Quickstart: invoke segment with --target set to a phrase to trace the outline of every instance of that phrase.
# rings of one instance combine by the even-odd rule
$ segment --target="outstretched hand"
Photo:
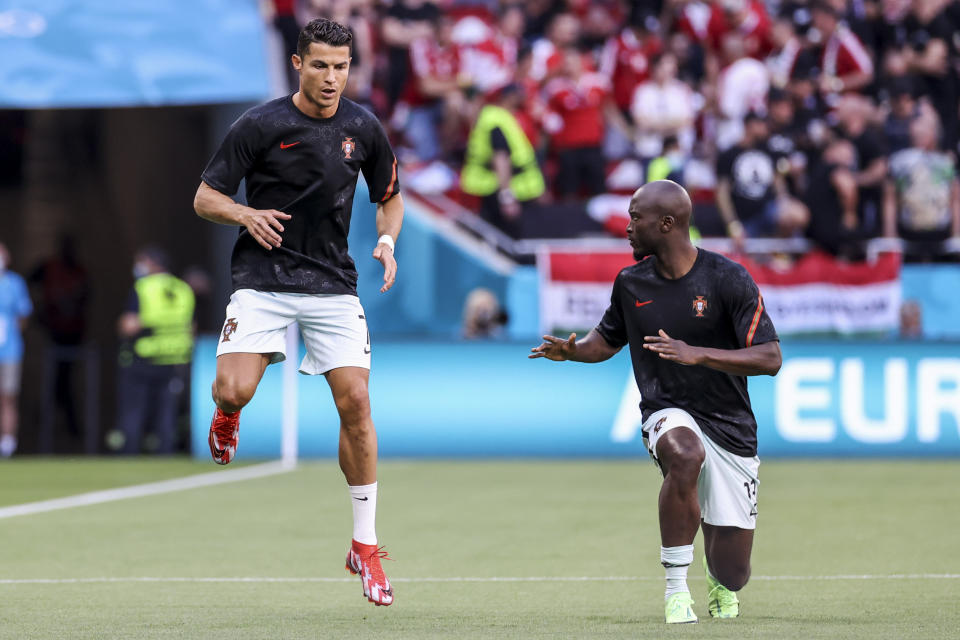
[[[384,284],[381,288],[379,292],[384,293],[390,289],[395,282],[397,270],[397,265],[392,248],[385,243],[379,243],[373,252],[372,257],[380,261],[384,268]]]
[[[686,365],[695,365],[700,363],[700,352],[697,347],[693,347],[681,340],[671,338],[665,331],[660,329],[657,336],[645,336],[643,348],[659,354],[660,358]]]
[[[527,357],[532,359],[539,358],[546,358],[555,361],[563,361],[571,359],[576,351],[576,334],[572,332],[567,340],[549,335],[543,335],[544,342],[540,345],[531,349],[531,354]]]

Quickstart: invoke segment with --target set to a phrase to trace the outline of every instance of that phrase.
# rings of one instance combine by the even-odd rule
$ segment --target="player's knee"
[[[751,572],[749,565],[728,567],[718,573],[722,574],[715,577],[723,586],[732,591],[739,591],[746,585],[750,578]]]
[[[702,445],[698,439],[688,442],[682,442],[678,441],[669,443],[667,447],[657,447],[666,474],[676,477],[682,477],[694,480],[698,477],[705,458],[705,453]]]
[[[346,389],[339,392],[335,398],[335,402],[337,409],[342,421],[349,423],[353,423],[370,415],[370,408],[368,392],[365,384],[358,383],[351,385]]]
[[[238,381],[225,378],[218,378],[215,384],[214,393],[214,398],[218,406],[224,411],[230,413],[240,410],[251,400],[255,391],[255,386],[240,384]]]

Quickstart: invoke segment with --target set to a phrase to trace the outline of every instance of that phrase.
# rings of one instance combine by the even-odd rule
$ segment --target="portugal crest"
[[[230,341],[230,336],[236,332],[238,324],[235,318],[228,318],[225,323],[222,334],[222,338],[221,342],[225,342]]]
[[[705,312],[708,307],[708,302],[703,295],[697,295],[695,299],[692,303],[692,307],[695,312],[696,317],[704,317]]]
[[[352,153],[356,150],[356,145],[352,137],[345,137],[341,144],[341,148],[343,152],[345,159],[352,159]]]

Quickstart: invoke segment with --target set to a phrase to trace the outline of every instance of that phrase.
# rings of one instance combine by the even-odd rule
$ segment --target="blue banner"
[[[5,0],[0,7],[0,108],[28,108],[114,106],[243,102],[264,99],[268,93],[263,21],[256,0],[129,0],[122,2],[110,0]]]
[[[383,457],[645,457],[640,435],[639,399],[626,351],[601,364],[559,363],[525,358],[531,345],[511,343],[419,342],[377,343],[374,338],[370,394]],[[778,377],[751,377],[750,394],[759,425],[760,456],[960,456],[960,345],[954,343],[790,342],[783,345],[784,364]],[[280,456],[281,366],[271,366],[241,420],[239,455],[253,457]],[[338,418],[324,378],[299,376],[299,451],[303,457],[333,457],[337,455]],[[209,456],[206,440],[213,405],[209,395],[215,371],[215,340],[209,337],[198,341],[193,378],[193,450],[197,457]]]

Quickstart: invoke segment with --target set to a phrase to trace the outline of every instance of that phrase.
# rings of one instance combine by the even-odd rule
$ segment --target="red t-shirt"
[[[551,144],[554,149],[566,149],[598,146],[602,144],[604,133],[603,102],[609,95],[609,85],[605,77],[597,73],[588,72],[582,74],[577,82],[565,77],[557,77],[547,83],[545,90],[548,108],[557,124],[551,132]]]
[[[607,40],[601,56],[600,71],[607,79],[610,84],[614,101],[622,110],[629,110],[633,93],[637,86],[648,79],[650,74],[650,59],[662,50],[660,40],[656,37],[651,37],[641,41],[632,29],[626,28],[618,35]]]
[[[859,39],[849,28],[841,24],[836,29],[824,46],[821,55],[821,68],[823,73],[829,76],[841,77],[855,72],[872,73],[874,69],[872,59],[864,46]]]
[[[459,55],[456,47],[452,44],[442,47],[433,39],[421,38],[411,42],[409,53],[411,76],[403,96],[410,106],[420,106],[434,102],[438,98],[424,95],[420,89],[420,82],[422,78],[433,77],[448,80],[455,80],[459,71]]]
[[[718,5],[713,5],[709,22],[707,28],[709,46],[716,52],[721,51],[723,39],[726,34],[732,32],[737,34],[742,38],[747,56],[762,60],[771,52],[773,45],[770,35],[771,27],[768,15],[762,3],[754,1],[750,3],[747,16],[739,26],[733,26],[727,19],[722,7]]]

